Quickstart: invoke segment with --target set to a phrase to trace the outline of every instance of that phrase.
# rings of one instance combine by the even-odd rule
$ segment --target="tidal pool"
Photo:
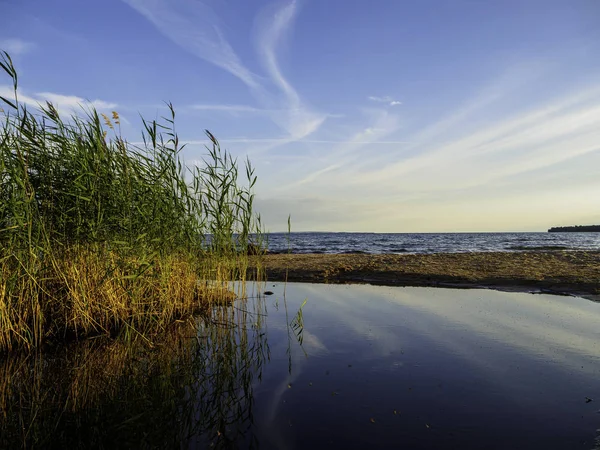
[[[600,449],[595,429],[600,428],[600,304],[579,298],[479,290],[269,283],[249,286],[249,298],[217,311],[210,323],[200,321],[148,353],[112,346],[65,352],[39,363],[3,361],[4,384],[0,386],[0,405],[4,414],[0,445],[12,445],[20,439],[32,446],[107,447],[313,449],[325,448],[496,449]],[[268,289],[273,295],[260,295]]]

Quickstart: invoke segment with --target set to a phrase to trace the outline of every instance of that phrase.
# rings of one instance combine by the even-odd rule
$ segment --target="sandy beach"
[[[441,253],[435,254],[407,254],[403,255],[387,254],[374,255],[364,254],[270,254],[265,256],[264,263],[269,281],[290,281],[320,283],[365,283],[379,285],[408,286],[427,286],[465,288],[487,288],[512,291],[580,296],[596,301],[600,300],[600,251],[541,251],[534,252]]]

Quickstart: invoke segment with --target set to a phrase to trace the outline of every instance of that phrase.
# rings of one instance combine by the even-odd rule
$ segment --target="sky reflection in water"
[[[594,448],[595,431],[600,425],[600,356],[599,341],[600,305],[578,298],[500,292],[488,290],[463,290],[361,286],[335,286],[288,283],[284,302],[284,284],[267,285],[276,294],[267,299],[268,315],[267,326],[271,360],[264,368],[261,382],[254,386],[254,431],[262,448],[328,448],[334,445],[355,448],[399,447],[424,448]],[[287,335],[285,302],[287,306],[289,323],[305,298],[307,302],[303,309],[304,326],[302,348],[291,332],[291,344]],[[586,403],[586,397],[596,400]]]

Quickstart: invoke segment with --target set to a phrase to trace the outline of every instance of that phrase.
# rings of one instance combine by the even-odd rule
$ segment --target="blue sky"
[[[600,223],[600,57],[600,3],[596,0],[491,1],[309,0],[286,1],[210,0],[106,0],[100,3],[77,0],[0,0],[0,48],[10,52],[19,70],[21,99],[32,104],[50,99],[64,112],[74,111],[79,103],[90,102],[102,112],[118,111],[124,119],[122,133],[132,142],[139,140],[140,114],[150,119],[166,114],[163,101],[173,102],[177,112],[177,132],[188,145],[183,155],[190,166],[199,162],[206,151],[203,130],[208,128],[234,156],[251,158],[259,177],[256,203],[269,231],[285,230],[290,213],[294,230],[408,232],[467,231],[540,231],[556,225]],[[0,78],[0,95],[7,92],[8,80]]]

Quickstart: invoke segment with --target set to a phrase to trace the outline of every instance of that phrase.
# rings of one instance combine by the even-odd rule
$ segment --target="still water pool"
[[[284,285],[274,285],[267,320],[271,361],[263,368],[263,381],[254,388],[255,431],[260,443],[271,448],[488,448],[500,449],[521,448],[594,448],[595,431],[600,425],[600,304],[577,298],[477,290],[288,284],[285,288],[288,311],[297,311],[304,299],[302,345],[293,337],[288,343],[285,310],[282,306]]]
[[[5,416],[0,444],[13,445],[20,439],[32,446],[107,447],[313,449],[327,448],[492,449],[599,449],[595,430],[600,427],[600,304],[578,298],[478,290],[271,283],[248,287],[249,299],[216,312],[210,324],[198,320],[195,331],[181,333],[147,353],[114,346],[73,350],[34,364],[3,361],[3,370],[12,385],[0,393]],[[256,295],[271,290],[273,295]]]

